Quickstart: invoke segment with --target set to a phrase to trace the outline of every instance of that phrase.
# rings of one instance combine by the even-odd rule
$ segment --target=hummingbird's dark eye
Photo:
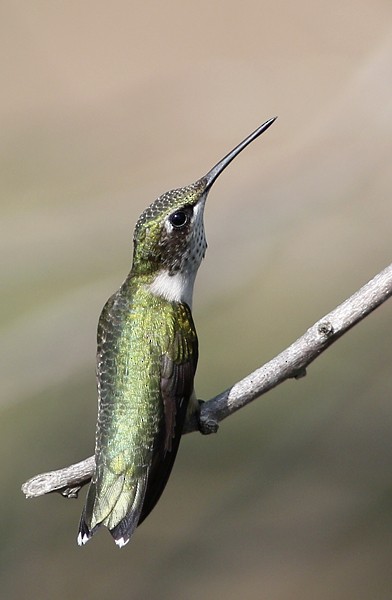
[[[178,210],[170,215],[169,220],[172,226],[177,229],[181,228],[185,226],[188,220],[188,214],[184,211],[182,210]]]

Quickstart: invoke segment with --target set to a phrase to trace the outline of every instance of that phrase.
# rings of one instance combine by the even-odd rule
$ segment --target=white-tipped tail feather
[[[78,545],[81,546],[85,545],[91,538],[91,536],[86,535],[88,534],[83,534],[83,536],[81,532],[78,534],[77,541]]]
[[[125,540],[123,537],[119,538],[120,539],[115,540],[116,545],[120,548],[124,547],[129,541],[129,538]]]

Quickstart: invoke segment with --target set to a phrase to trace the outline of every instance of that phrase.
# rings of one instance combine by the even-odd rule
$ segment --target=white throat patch
[[[168,271],[164,270],[159,273],[149,287],[149,289],[154,295],[162,297],[171,302],[177,302],[186,303],[191,309],[192,305],[193,290],[196,274],[196,270],[194,273],[190,272],[184,273],[179,272],[173,275],[169,275]]]

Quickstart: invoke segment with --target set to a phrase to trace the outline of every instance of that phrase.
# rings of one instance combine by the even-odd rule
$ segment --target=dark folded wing
[[[173,466],[182,433],[188,407],[193,391],[193,385],[198,356],[198,345],[190,311],[187,306],[181,305],[182,318],[185,310],[186,321],[182,321],[183,326],[176,335],[169,353],[162,356],[161,369],[161,398],[163,406],[163,425],[154,450],[154,456],[149,474],[145,498],[139,524],[147,517],[159,499],[165,487]]]

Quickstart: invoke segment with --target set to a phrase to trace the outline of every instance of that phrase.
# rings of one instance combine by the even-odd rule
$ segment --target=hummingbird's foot
[[[198,400],[199,405],[198,424],[198,428],[201,434],[206,435],[212,434],[217,432],[219,427],[218,421],[209,415],[203,416],[201,412],[202,405],[204,404],[204,401]]]
[[[56,490],[60,492],[63,497],[68,498],[78,498],[78,494],[82,486],[78,485],[79,486],[67,487],[63,488],[60,490]]]

